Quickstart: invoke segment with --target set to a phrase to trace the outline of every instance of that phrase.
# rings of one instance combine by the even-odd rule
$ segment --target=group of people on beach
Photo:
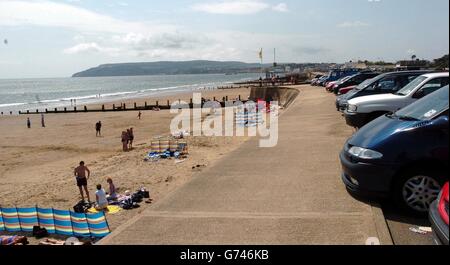
[[[133,128],[131,128],[124,131],[122,131],[121,139],[123,147],[123,151],[125,152],[131,150],[132,150],[133,146],[134,137],[134,133]]]
[[[41,113],[41,125],[44,129],[46,127],[45,124],[45,118],[43,113]],[[31,120],[28,116],[26,123],[27,123],[27,128],[30,129],[31,127]]]
[[[108,177],[107,182],[109,187],[109,191],[107,192],[103,189],[101,184],[97,184],[97,189],[95,193],[96,196],[95,207],[98,210],[102,210],[106,209],[110,201],[113,201],[117,199],[117,191],[112,179]],[[74,173],[76,180],[77,185],[79,189],[82,200],[84,201],[84,191],[89,203],[91,203],[90,195],[88,188],[88,181],[90,177],[91,172],[86,165],[84,161],[81,161],[78,167],[75,168]]]

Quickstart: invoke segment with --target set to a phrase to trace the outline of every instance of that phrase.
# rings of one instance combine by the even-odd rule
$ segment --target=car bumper
[[[449,245],[449,226],[445,224],[441,217],[440,216],[438,209],[437,201],[435,201],[430,207],[429,216],[429,220],[430,220],[433,232],[433,237],[436,244],[443,245]]]
[[[350,192],[367,197],[386,198],[390,196],[391,190],[391,183],[396,171],[393,167],[389,166],[355,162],[347,155],[345,151],[341,151],[340,158],[342,169],[342,180]],[[357,183],[354,182],[356,179]]]
[[[350,113],[346,111],[344,111],[344,114],[347,125],[351,126],[352,127],[360,128],[364,126],[367,122],[368,116],[370,114],[362,113]]]
[[[337,111],[342,112],[344,112],[346,109],[348,104],[347,101],[338,100],[338,98],[335,103],[336,105]]]

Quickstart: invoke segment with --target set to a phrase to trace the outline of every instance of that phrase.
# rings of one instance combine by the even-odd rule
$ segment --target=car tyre
[[[393,185],[393,197],[396,205],[408,213],[417,216],[427,216],[429,208],[432,202],[437,199],[439,193],[445,182],[445,174],[434,169],[418,168],[402,172]]]

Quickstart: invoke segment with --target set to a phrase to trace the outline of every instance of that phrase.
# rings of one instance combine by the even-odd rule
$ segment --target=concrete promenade
[[[379,237],[383,244],[389,244],[384,222],[379,210],[356,200],[348,194],[340,178],[340,167],[338,155],[345,141],[352,133],[352,129],[347,126],[334,106],[333,97],[322,88],[306,86],[299,86],[300,94],[290,107],[280,116],[279,141],[277,147],[265,149],[258,147],[258,138],[252,139],[211,167],[197,174],[194,179],[119,228],[99,243],[104,244],[232,244],[365,244],[368,237]]]

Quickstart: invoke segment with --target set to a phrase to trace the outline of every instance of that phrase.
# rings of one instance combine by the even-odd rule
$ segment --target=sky
[[[376,60],[395,61],[411,58],[412,54],[422,59],[436,59],[449,52],[449,0],[443,0],[168,0],[164,1],[147,0],[0,0],[0,78],[24,78],[67,77],[77,72],[106,63],[145,62],[168,60],[209,60],[259,62],[258,51],[263,48],[263,62],[273,62],[273,49],[276,48],[277,61],[298,63],[315,62],[344,62],[352,60]]]

